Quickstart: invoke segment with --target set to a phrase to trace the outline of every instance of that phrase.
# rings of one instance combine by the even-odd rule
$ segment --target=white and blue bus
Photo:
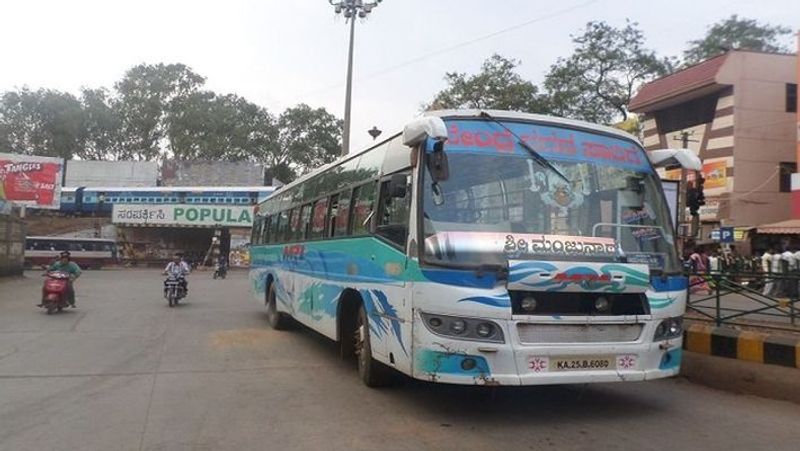
[[[441,111],[427,113],[397,134],[367,150],[344,157],[289,184],[258,205],[252,239],[250,284],[257,301],[265,303],[269,325],[280,330],[293,319],[338,342],[343,356],[355,356],[360,376],[369,387],[386,384],[395,370],[418,379],[455,384],[522,385],[649,380],[677,375],[680,366],[686,285],[676,253],[672,221],[657,174],[647,154],[633,137],[616,129],[552,117],[499,111]]]

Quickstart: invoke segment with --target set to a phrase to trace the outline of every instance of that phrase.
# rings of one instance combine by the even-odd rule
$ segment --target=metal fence
[[[726,324],[742,324],[745,320],[749,326],[754,323],[773,328],[792,328],[796,326],[800,312],[800,271],[788,271],[784,273],[739,272],[687,272],[689,278],[687,311],[697,313],[701,317],[719,325]]]

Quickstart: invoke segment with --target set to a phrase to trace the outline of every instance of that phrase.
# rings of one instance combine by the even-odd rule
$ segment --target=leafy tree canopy
[[[559,58],[545,78],[545,85],[552,112],[557,115],[585,120],[597,123],[611,123],[618,119],[626,120],[628,116],[627,105],[641,84],[671,71],[674,63],[669,59],[658,57],[655,52],[645,47],[643,33],[636,23],[627,22],[623,28],[616,28],[604,22],[589,22],[582,34],[572,37],[576,47],[572,55],[566,58]]]
[[[470,76],[465,73],[452,72],[445,75],[447,87],[436,95],[432,102],[424,109],[454,109],[465,108],[510,110],[530,112],[546,112],[547,108],[535,85],[531,82],[523,79],[516,71],[521,62],[495,54],[484,62],[479,73]]]
[[[740,18],[735,14],[728,18],[714,24],[709,28],[704,38],[696,40],[689,41],[690,46],[684,53],[685,64],[689,65],[697,63],[717,55],[731,49],[744,49],[769,52],[786,52],[791,51],[781,43],[781,39],[791,34],[791,30],[787,27],[763,24],[751,19]]]

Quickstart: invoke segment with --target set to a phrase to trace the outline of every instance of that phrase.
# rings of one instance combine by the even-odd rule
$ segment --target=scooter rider
[[[69,251],[62,251],[60,254],[58,259],[48,267],[48,272],[64,272],[70,275],[67,285],[67,298],[69,303],[72,308],[76,307],[75,297],[74,282],[81,274],[80,266],[70,260],[71,255]]]
[[[185,276],[191,272],[189,265],[182,259],[182,255],[179,253],[175,253],[172,260],[166,267],[163,274],[175,277],[180,281],[184,294],[188,294],[188,284]]]

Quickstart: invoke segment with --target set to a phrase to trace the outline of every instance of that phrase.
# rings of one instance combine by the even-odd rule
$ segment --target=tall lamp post
[[[347,76],[345,107],[344,119],[343,140],[342,154],[346,154],[349,152],[351,109],[352,81],[353,52],[354,44],[355,22],[356,17],[361,18],[366,18],[372,11],[372,9],[379,5],[382,0],[328,0],[333,7],[336,14],[342,14],[345,18],[345,20],[350,22],[350,33]]]

